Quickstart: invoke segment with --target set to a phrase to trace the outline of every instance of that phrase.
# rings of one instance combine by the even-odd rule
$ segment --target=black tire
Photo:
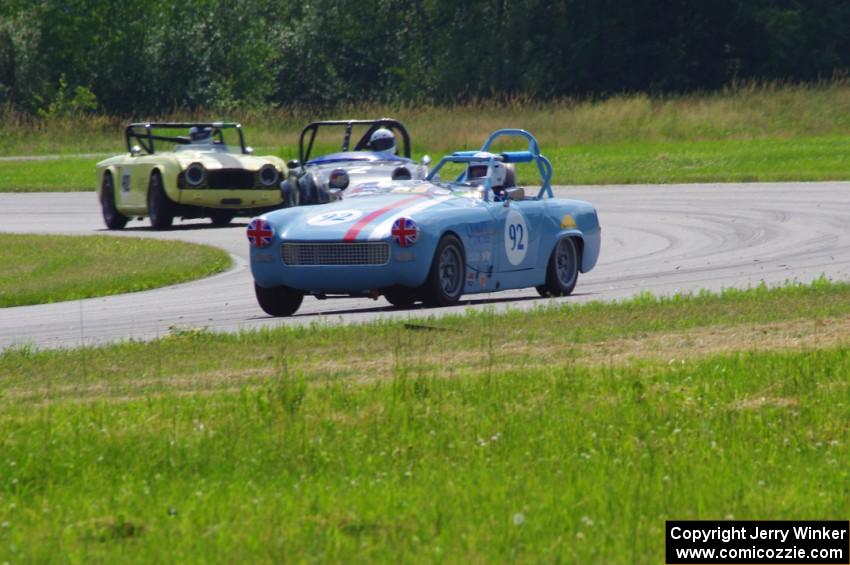
[[[417,290],[412,288],[400,286],[385,289],[383,294],[386,300],[392,305],[396,307],[408,307],[414,304],[418,300],[420,299]]]
[[[566,296],[571,294],[576,286],[579,270],[578,254],[575,243],[572,238],[567,237],[560,240],[551,254],[547,267],[546,278],[546,284],[536,287],[539,294],[544,297]]]
[[[104,221],[108,229],[113,230],[119,230],[125,227],[129,218],[118,211],[115,204],[114,184],[111,172],[106,171],[104,174],[102,182],[100,199]]]
[[[266,288],[260,286],[255,283],[255,294],[260,307],[268,314],[272,316],[281,317],[290,316],[296,312],[302,303],[304,294],[300,292],[285,286]]]
[[[446,235],[440,241],[435,252],[430,270],[421,292],[426,304],[430,306],[445,306],[457,303],[463,293],[465,277],[465,262],[463,250],[461,243],[455,235]]]
[[[225,226],[229,224],[233,219],[235,217],[235,213],[227,210],[214,210],[210,212],[209,218],[214,226]]]
[[[168,198],[164,191],[161,174],[157,171],[153,171],[150,177],[147,198],[147,210],[151,225],[155,229],[167,229],[173,224],[174,215],[173,204]]]

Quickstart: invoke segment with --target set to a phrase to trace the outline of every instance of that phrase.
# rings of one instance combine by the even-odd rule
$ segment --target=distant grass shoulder
[[[54,192],[77,191],[95,191],[95,164],[101,159],[95,158],[61,157],[47,160],[0,160],[0,192]]]
[[[184,562],[302,560],[343,561],[600,562],[661,563],[665,519],[816,519],[843,514],[850,502],[847,490],[850,435],[845,418],[850,401],[850,353],[846,332],[850,285],[820,281],[813,285],[658,300],[647,296],[614,305],[567,306],[498,315],[491,312],[411,322],[378,322],[361,326],[282,328],[232,335],[181,330],[156,341],[70,351],[36,351],[24,347],[0,353],[0,525],[0,559],[11,561],[92,560],[180,561]],[[694,334],[699,329],[730,332],[729,349],[701,354]],[[789,343],[776,349],[759,340],[771,323],[790,328]],[[634,344],[671,335],[676,347],[630,357]],[[830,324],[843,324],[844,333],[824,341]]]
[[[538,101],[521,98],[504,101],[481,101],[446,107],[423,105],[393,107],[366,105],[321,110],[299,107],[244,111],[237,115],[179,114],[159,117],[165,121],[232,119],[244,123],[247,142],[288,159],[297,157],[298,134],[308,121],[325,118],[394,116],[404,121],[410,131],[415,155],[429,153],[434,159],[453,150],[478,148],[490,132],[501,127],[523,127],[537,136],[544,151],[553,160],[556,184],[577,184],[817,180],[850,179],[850,82],[840,81],[815,86],[773,85],[741,85],[723,92],[656,99],[642,94],[597,101],[571,100]],[[93,190],[94,159],[79,159],[71,155],[95,153],[119,154],[124,148],[122,133],[127,120],[112,115],[61,119],[48,123],[23,116],[9,115],[0,120],[0,155],[68,155],[62,161],[25,163],[0,161],[0,191]]]
[[[850,138],[824,137],[825,138],[729,140],[605,144],[543,147],[543,151],[553,163],[555,184],[578,185],[657,183],[803,181],[850,180]],[[0,192],[93,191],[95,159],[63,158],[49,161],[0,162]],[[279,148],[274,152],[287,158],[298,152],[292,148]],[[537,178],[532,174],[527,180],[521,176],[520,180],[536,184]]]
[[[5,307],[55,302],[145,290],[200,278],[228,269],[232,261],[227,253],[212,247],[189,243],[125,237],[95,236],[49,236],[0,234],[0,308]]]
[[[558,147],[544,150],[553,162],[555,182],[559,184],[613,184],[719,182],[755,182],[850,180],[850,137],[732,140],[716,140],[646,143],[628,143]]]

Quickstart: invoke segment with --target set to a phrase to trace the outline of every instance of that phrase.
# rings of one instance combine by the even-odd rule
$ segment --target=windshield
[[[362,183],[348,189],[345,194],[346,198],[379,194],[388,194],[392,193],[407,194],[447,195],[453,192],[444,187],[428,182],[420,180],[404,181],[395,181],[387,179],[386,180]]]

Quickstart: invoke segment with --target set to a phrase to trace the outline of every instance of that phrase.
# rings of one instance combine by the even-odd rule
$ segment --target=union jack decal
[[[274,232],[270,223],[264,219],[260,218],[254,218],[249,224],[247,228],[247,235],[250,245],[258,247],[265,247],[271,244],[272,237],[274,236]]]
[[[392,223],[391,234],[393,241],[401,247],[409,247],[415,244],[418,238],[419,232],[419,227],[412,219],[406,218],[399,218]]]

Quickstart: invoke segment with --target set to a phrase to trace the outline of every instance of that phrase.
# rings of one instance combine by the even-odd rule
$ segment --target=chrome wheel
[[[440,241],[435,252],[429,274],[419,293],[427,304],[431,306],[444,306],[456,303],[459,299],[463,292],[463,288],[465,269],[465,261],[461,241],[455,236],[450,234],[443,237]]]
[[[455,295],[459,290],[463,280],[461,268],[463,262],[458,249],[454,246],[447,246],[440,255],[438,264],[440,285],[443,291],[447,295]]]
[[[578,273],[578,267],[576,259],[574,246],[572,242],[568,237],[560,241],[555,251],[555,269],[557,277],[563,287],[571,287],[575,285],[575,280]]]
[[[540,295],[545,297],[564,296],[571,294],[577,282],[579,267],[579,256],[576,243],[572,238],[567,237],[558,242],[550,257],[546,273],[546,284],[536,287]]]

